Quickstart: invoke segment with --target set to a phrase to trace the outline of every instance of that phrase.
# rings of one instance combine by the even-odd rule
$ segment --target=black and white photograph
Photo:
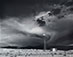
[[[73,57],[73,0],[0,0],[0,57]]]

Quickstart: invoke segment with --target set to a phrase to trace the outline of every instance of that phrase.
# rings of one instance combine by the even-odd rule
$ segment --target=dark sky
[[[43,5],[49,4],[47,5],[58,3],[66,1],[64,0],[0,0],[0,13],[1,11],[0,15],[1,17],[10,16],[17,16],[15,17],[20,16],[24,16],[31,15],[33,11],[34,13],[35,9],[36,11],[41,10],[43,10],[47,7],[43,8],[45,6]],[[41,9],[42,8],[44,9]],[[47,10],[48,10],[48,9],[47,8]]]
[[[0,13],[1,11],[0,15],[4,17],[7,16],[25,16],[26,14],[26,16],[30,14],[31,14],[31,13],[33,9],[32,7],[33,7],[38,3],[40,3],[40,1],[34,0],[29,1],[31,0],[5,0],[7,1],[4,0],[0,2]]]

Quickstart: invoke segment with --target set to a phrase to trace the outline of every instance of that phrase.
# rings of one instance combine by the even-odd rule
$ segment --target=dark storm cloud
[[[57,21],[56,24],[53,25],[49,28],[52,30],[56,31],[58,33],[53,37],[55,38],[50,39],[49,43],[50,45],[50,42],[55,44],[56,45],[67,45],[71,43],[73,43],[73,19],[72,18],[68,16],[66,16],[70,18],[69,19],[67,18],[62,19]]]

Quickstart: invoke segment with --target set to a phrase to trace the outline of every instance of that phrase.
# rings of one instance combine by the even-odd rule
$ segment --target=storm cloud
[[[33,22],[33,17],[32,17],[25,19],[24,17],[23,19],[20,23],[19,20],[18,22],[19,18],[11,18],[4,20],[0,23],[1,27],[0,26],[1,30],[0,37],[1,35],[0,40],[0,46],[9,46],[7,45],[14,46],[25,46],[23,47],[30,46],[36,46],[44,44],[43,43],[43,39],[40,39],[42,38],[35,36],[38,35],[43,35],[41,34],[45,33],[49,35],[51,35],[51,37],[47,42],[48,46],[51,45],[69,45],[73,44],[73,19],[64,19],[58,20],[55,22],[50,23],[52,24],[48,24],[48,26],[45,26],[41,27],[36,24],[34,20]]]
[[[45,12],[49,10],[50,10],[50,6],[49,5],[42,2],[41,6],[39,1],[39,4],[38,2],[34,4],[32,1],[31,5],[29,2],[28,4],[23,2],[24,3],[15,1],[13,2],[5,2],[2,8],[3,9],[5,10],[2,10],[2,14],[3,14],[0,19],[0,47],[7,46],[17,46],[21,47],[34,46],[32,47],[37,46],[43,46],[43,41],[42,37],[43,39],[42,34],[46,33],[44,34],[48,35],[46,36],[48,39],[50,34],[50,39],[47,40],[47,44],[49,48],[50,45],[56,46],[55,45],[61,46],[59,45],[64,46],[73,46],[73,14],[71,14],[65,15],[65,17],[61,19],[58,19],[52,17],[54,16],[50,16],[53,18],[53,20],[56,19],[55,22],[49,22],[48,25],[43,26],[39,26],[34,20],[34,15],[38,14],[39,13],[45,11]],[[34,13],[35,11],[35,14]]]

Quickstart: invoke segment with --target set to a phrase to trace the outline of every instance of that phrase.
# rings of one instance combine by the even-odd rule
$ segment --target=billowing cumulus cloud
[[[43,39],[41,39],[42,37],[40,36],[44,33],[46,33],[46,34],[51,36],[51,37],[47,42],[48,46],[51,45],[72,45],[73,43],[73,20],[71,17],[70,19],[71,15],[70,17],[69,15],[67,16],[63,19],[57,20],[56,21],[51,23],[46,26],[44,26],[42,27],[37,25],[35,21],[33,21],[33,17],[25,18],[22,19],[22,20],[19,18],[14,18],[16,17],[12,18],[8,18],[4,20],[1,22],[0,23],[0,30],[1,28],[0,33],[0,47],[3,46],[18,46],[22,47],[23,45],[23,47],[32,46],[38,46],[43,44]],[[66,18],[68,17],[69,17],[70,18]]]
[[[8,46],[6,45],[15,46],[22,46],[26,47],[27,46],[32,46],[30,45],[35,46],[37,45],[41,42],[39,41],[43,41],[41,39],[34,36],[32,38],[31,34],[37,33],[36,34],[40,32],[41,29],[41,32],[44,32],[43,29],[42,29],[36,25],[36,24],[32,19],[30,16],[31,19],[27,18],[27,20],[25,20],[25,18],[21,21],[23,22],[19,22],[17,18],[10,18],[2,21],[0,25],[1,25],[0,30],[1,28],[0,35],[0,46]],[[37,29],[36,31],[34,30]],[[40,29],[39,31],[37,30]]]

